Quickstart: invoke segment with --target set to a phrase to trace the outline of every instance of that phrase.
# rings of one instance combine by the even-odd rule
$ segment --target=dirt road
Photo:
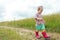
[[[33,30],[23,29],[25,28],[20,28],[10,27],[4,26],[0,26],[0,28],[4,28],[14,30],[22,36],[28,40],[36,40],[35,35],[33,34],[35,34]],[[60,40],[60,34],[56,33],[47,33],[51,36],[51,40]],[[43,40],[43,39],[42,38],[42,40]]]

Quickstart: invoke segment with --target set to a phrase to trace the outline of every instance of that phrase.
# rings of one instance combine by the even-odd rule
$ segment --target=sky
[[[43,13],[42,11],[42,15],[48,15],[56,12],[60,12],[60,0],[0,0],[0,21],[5,21],[18,20],[28,18],[34,17],[34,15],[35,15],[37,11],[36,11],[38,6],[43,6],[44,8]]]

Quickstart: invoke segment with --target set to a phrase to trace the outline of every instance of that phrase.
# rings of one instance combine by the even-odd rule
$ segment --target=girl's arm
[[[35,18],[35,21],[37,21],[37,18]]]

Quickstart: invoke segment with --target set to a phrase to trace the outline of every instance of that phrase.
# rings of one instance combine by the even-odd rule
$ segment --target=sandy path
[[[13,27],[1,26],[0,27],[1,28],[5,28],[13,30],[17,30],[15,31],[17,32],[24,37],[27,38],[29,39],[27,40],[31,39],[29,40],[36,40],[36,39],[34,35],[34,31],[22,28],[17,28]],[[56,33],[47,33],[54,39],[52,40],[57,39],[55,40],[60,40],[60,34]],[[27,37],[25,37],[25,36],[26,36]]]

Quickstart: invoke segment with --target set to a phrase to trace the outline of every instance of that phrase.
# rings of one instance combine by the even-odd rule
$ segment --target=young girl
[[[42,30],[42,34],[45,39],[49,38],[49,37],[46,32],[45,28],[44,21],[41,14],[43,10],[43,6],[39,6],[37,10],[37,13],[35,17],[36,25],[36,29],[35,34],[36,38],[38,38],[39,40],[40,37],[38,33],[39,33],[39,30]]]

